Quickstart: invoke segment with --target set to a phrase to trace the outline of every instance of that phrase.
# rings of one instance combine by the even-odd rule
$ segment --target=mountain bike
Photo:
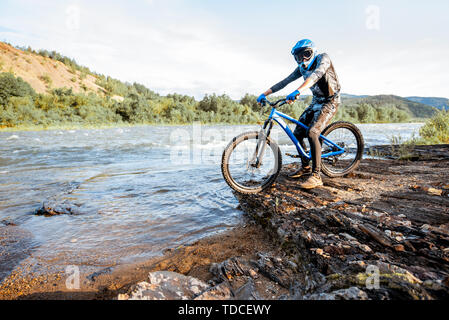
[[[282,154],[277,142],[269,137],[275,121],[281,127],[296,147],[297,155],[286,154],[295,158],[305,157],[311,160],[311,152],[304,149],[283,119],[287,120],[307,130],[310,127],[276,109],[287,103],[285,98],[273,103],[266,99],[266,103],[272,108],[268,118],[261,127],[259,131],[246,132],[234,137],[223,151],[221,167],[223,176],[228,185],[234,190],[243,194],[252,194],[260,192],[271,186],[276,180],[281,171],[282,163]],[[329,125],[324,129],[319,138],[322,146],[322,172],[330,178],[346,176],[357,168],[362,158],[364,147],[364,140],[360,131],[354,124],[344,121],[338,121]]]

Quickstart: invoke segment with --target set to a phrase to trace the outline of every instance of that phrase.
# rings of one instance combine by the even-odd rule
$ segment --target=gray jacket
[[[335,97],[339,99],[339,94],[341,87],[336,73],[331,60],[328,54],[324,53],[318,55],[308,70],[298,66],[288,77],[271,87],[273,93],[282,89],[293,81],[298,79],[302,76],[304,80],[308,79],[312,79],[313,86],[310,88],[313,94],[315,100],[321,101],[330,99]]]

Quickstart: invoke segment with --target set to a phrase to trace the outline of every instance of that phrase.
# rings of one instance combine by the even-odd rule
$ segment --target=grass
[[[77,74],[77,71],[75,67],[74,66],[70,66],[69,68],[68,66],[68,72],[69,72],[75,75]]]
[[[80,86],[83,91],[87,91],[88,89],[88,88],[85,84],[81,82]]]
[[[87,77],[87,75],[86,71],[83,70],[80,74],[80,79],[83,80]]]
[[[420,129],[420,134],[422,138],[426,144],[449,144],[449,111],[442,110],[437,113],[437,114],[427,121],[425,125]]]
[[[52,80],[48,74],[43,74],[45,75],[42,75],[38,78],[41,80],[48,86],[46,87],[51,87],[52,83]]]
[[[411,139],[405,140],[399,135],[400,136],[395,136],[391,137],[390,141],[391,149],[391,155],[395,158],[402,160],[409,160],[413,158],[414,157],[413,150],[416,145],[419,144],[420,139],[416,137],[413,135]]]
[[[395,158],[402,160],[409,160],[416,157],[413,153],[414,147],[418,145],[428,145],[449,144],[449,111],[443,111],[440,111],[431,118],[427,120],[425,124],[421,127],[419,136],[417,138],[414,134],[410,139],[404,140],[400,135],[391,137],[390,141],[391,155]],[[370,156],[378,157],[383,155],[373,149],[368,152]]]

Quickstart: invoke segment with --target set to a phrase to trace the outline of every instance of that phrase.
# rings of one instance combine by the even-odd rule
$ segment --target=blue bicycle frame
[[[264,128],[265,129],[267,125],[273,121],[276,121],[289,137],[294,144],[298,152],[298,154],[311,160],[311,154],[307,154],[301,146],[299,142],[283,119],[283,118],[294,123],[308,131],[309,127],[285,114],[276,110],[276,106],[280,101],[284,101],[283,105],[286,100],[281,100],[273,104],[271,102],[272,109],[270,115],[265,123]],[[320,134],[320,139],[322,139],[323,143],[331,147],[332,147],[333,151],[328,153],[322,154],[321,158],[324,158],[341,155],[345,152],[345,149],[331,141],[331,140]],[[271,129],[271,124],[269,129]]]

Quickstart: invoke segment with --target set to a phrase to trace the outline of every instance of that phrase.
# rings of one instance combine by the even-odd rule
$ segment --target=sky
[[[289,52],[296,42],[304,38],[312,39],[320,51],[330,55],[341,83],[343,92],[362,95],[391,94],[402,96],[416,96],[449,97],[448,85],[449,81],[449,0],[412,1],[398,0],[389,1],[341,0],[302,1],[284,0],[269,1],[241,0],[214,1],[198,0],[132,0],[126,1],[84,0],[0,0],[0,40],[19,46],[30,46],[34,49],[56,50],[92,70],[124,81],[141,83],[160,94],[177,93],[191,95],[199,99],[206,94],[226,94],[235,100],[247,93],[258,95],[290,74],[298,66]],[[278,93],[287,95],[302,84],[299,79]]]

